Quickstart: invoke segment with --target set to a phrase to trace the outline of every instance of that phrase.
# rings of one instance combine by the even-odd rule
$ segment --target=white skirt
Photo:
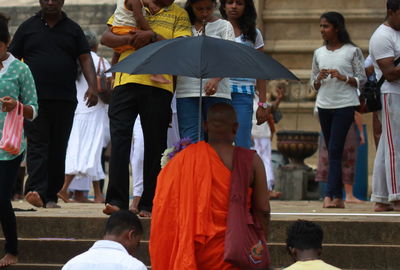
[[[75,114],[73,125],[68,144],[65,167],[65,174],[79,175],[94,180],[104,179],[105,175],[101,163],[101,157],[102,149],[104,146],[108,126],[107,124],[108,120],[107,111],[105,108],[100,108],[89,113]]]

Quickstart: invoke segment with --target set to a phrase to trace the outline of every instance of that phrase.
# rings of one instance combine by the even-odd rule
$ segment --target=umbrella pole
[[[200,91],[199,100],[198,117],[198,141],[202,140],[201,139],[202,120],[202,87],[202,78],[200,78]]]

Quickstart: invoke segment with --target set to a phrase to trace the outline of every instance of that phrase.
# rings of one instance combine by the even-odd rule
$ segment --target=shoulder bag
[[[107,77],[105,71],[105,67],[104,58],[100,57],[98,64],[96,73],[97,77],[97,81],[98,95],[101,100],[106,104],[109,104],[111,100],[112,92],[112,77]]]
[[[381,110],[382,108],[381,97],[381,87],[385,80],[385,78],[383,74],[382,76],[378,82],[374,81],[367,81],[362,92],[360,96],[360,106],[358,110],[359,112],[364,113],[372,112]],[[400,63],[400,58],[398,58],[394,63],[395,67],[396,66]]]
[[[248,190],[253,167],[252,165],[255,151],[245,149],[240,147],[235,147],[234,153],[229,200],[229,204],[227,222],[227,228],[225,237],[224,260],[242,269],[249,270],[264,270],[269,269],[270,261],[269,253],[265,238],[265,235],[256,216],[250,213],[248,206]]]

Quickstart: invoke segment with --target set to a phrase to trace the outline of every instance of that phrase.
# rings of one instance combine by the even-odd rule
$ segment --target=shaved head
[[[235,109],[229,104],[225,103],[218,103],[213,105],[209,109],[207,113],[207,120],[205,124],[205,128],[210,140],[217,139],[226,139],[233,142],[237,131],[238,126]]]
[[[224,103],[216,103],[210,107],[207,113],[207,121],[210,122],[219,122],[222,124],[232,124],[237,122],[236,117],[236,113],[234,109],[230,104]]]

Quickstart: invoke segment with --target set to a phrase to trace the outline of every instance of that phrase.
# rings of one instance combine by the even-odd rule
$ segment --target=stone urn
[[[300,168],[304,167],[309,168],[304,162],[304,158],[305,159],[311,156],[318,150],[319,132],[302,131],[296,130],[287,130],[285,131],[277,131],[277,145],[278,151],[282,153],[285,157],[289,159],[289,164],[284,166],[295,168]]]

